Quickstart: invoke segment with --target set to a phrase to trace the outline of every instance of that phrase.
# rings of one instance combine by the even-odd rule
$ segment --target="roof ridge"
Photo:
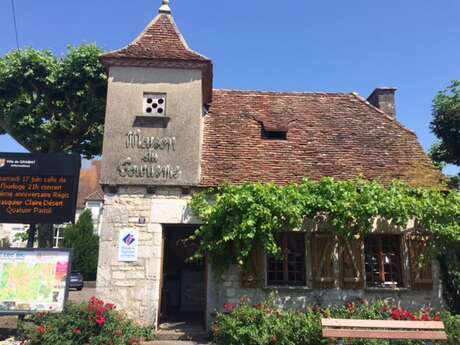
[[[416,133],[412,130],[406,127],[402,124],[395,118],[392,117],[380,109],[373,105],[369,102],[363,97],[356,92],[352,92],[351,95],[352,95],[357,99],[365,104],[370,108],[378,112],[383,115],[386,119],[391,121],[392,122],[397,124],[397,125],[411,134],[417,137]]]
[[[350,96],[351,94],[350,93],[342,92],[319,92],[297,91],[282,91],[260,90],[248,90],[226,89],[222,89],[216,88],[212,90],[215,91],[220,92],[239,93],[243,93],[248,94],[255,93],[264,94],[287,95],[297,96],[308,95],[325,95],[346,96]]]

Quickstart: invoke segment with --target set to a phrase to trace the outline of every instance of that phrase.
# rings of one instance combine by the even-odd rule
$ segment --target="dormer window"
[[[166,94],[156,93],[144,93],[143,102],[143,114],[146,116],[166,116]]]
[[[261,135],[262,139],[267,140],[287,140],[287,129],[283,128],[273,128],[266,126],[262,126],[262,131]]]
[[[287,140],[287,131],[272,131],[262,130],[262,138],[266,140]]]
[[[287,136],[288,128],[285,124],[281,123],[277,123],[272,121],[262,121],[261,125],[261,138],[265,140],[287,140]]]

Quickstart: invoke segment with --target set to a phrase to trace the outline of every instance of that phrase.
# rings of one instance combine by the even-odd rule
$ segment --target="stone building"
[[[251,181],[274,182],[282,184],[299,181],[305,177],[316,179],[326,176],[347,179],[361,175],[367,178],[384,180],[399,179],[418,186],[438,186],[444,178],[425,154],[412,131],[403,127],[395,118],[395,88],[377,88],[367,100],[354,93],[286,93],[221,90],[213,89],[213,66],[211,60],[190,49],[175,24],[168,1],[164,0],[158,15],[137,38],[125,48],[101,55],[108,72],[108,91],[101,179],[105,195],[102,223],[97,288],[100,297],[115,303],[136,319],[151,325],[170,320],[200,320],[209,327],[214,312],[221,309],[224,303],[238,302],[242,295],[255,301],[265,298],[271,291],[278,291],[278,302],[284,306],[302,307],[309,303],[332,304],[355,298],[388,298],[404,305],[417,304],[435,305],[441,301],[438,269],[435,262],[416,273],[411,267],[411,250],[398,232],[376,227],[376,235],[366,240],[363,247],[351,244],[342,250],[328,238],[308,236],[304,233],[286,234],[282,242],[283,250],[292,252],[292,262],[280,264],[262,255],[260,262],[261,281],[255,286],[246,280],[236,268],[227,273],[223,282],[216,279],[207,263],[187,263],[186,259],[195,249],[180,242],[199,226],[199,221],[191,212],[188,203],[194,191],[228,182],[236,184]],[[365,262],[365,258],[383,259],[383,264]]]

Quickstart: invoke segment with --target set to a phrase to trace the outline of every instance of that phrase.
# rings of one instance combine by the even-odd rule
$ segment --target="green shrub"
[[[426,308],[416,312],[411,312],[401,308],[393,308],[380,301],[374,304],[360,303],[351,303],[329,309],[323,309],[314,306],[310,307],[304,312],[289,310],[282,311],[272,306],[270,301],[254,307],[244,302],[237,306],[224,305],[226,312],[218,315],[213,331],[215,344],[220,345],[320,345],[329,343],[327,339],[322,339],[321,318],[367,319],[374,320],[384,319],[411,320],[444,320],[449,339],[447,345],[460,345],[460,316],[455,316],[447,312],[437,314]],[[354,340],[346,344],[361,345],[425,345],[424,341],[418,341]]]
[[[86,209],[80,216],[76,224],[67,226],[64,230],[64,238],[61,244],[61,247],[66,248],[72,248],[72,270],[81,272],[83,275],[85,280],[95,280],[98,262],[99,238],[94,232],[94,228],[91,211]]]
[[[114,305],[102,301],[93,297],[88,303],[78,304],[70,304],[66,305],[64,312],[59,314],[51,314],[43,313],[32,316],[30,320],[22,325],[22,331],[24,335],[24,344],[31,345],[82,345],[86,344],[97,345],[132,345],[139,344],[144,340],[150,340],[152,337],[152,329],[139,326],[129,320],[121,313],[116,311]]]

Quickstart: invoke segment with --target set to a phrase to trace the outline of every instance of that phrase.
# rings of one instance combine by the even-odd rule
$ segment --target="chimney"
[[[396,118],[395,101],[395,94],[398,88],[390,87],[379,87],[374,90],[372,94],[368,97],[367,101],[374,106],[378,108],[384,112],[392,118]]]

